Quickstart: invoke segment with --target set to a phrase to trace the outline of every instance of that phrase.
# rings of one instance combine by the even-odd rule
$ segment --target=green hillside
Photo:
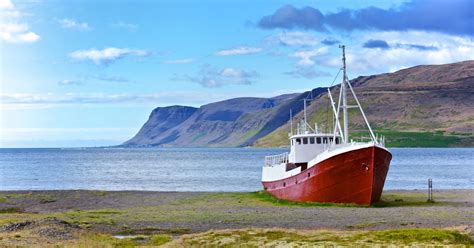
[[[386,137],[386,145],[390,147],[474,147],[474,61],[466,61],[452,64],[429,66],[418,66],[396,72],[357,78],[351,81],[371,125],[375,132]],[[330,110],[329,98],[326,92],[313,100],[308,109],[308,123],[313,124],[317,122],[320,128],[324,131],[331,132],[333,125],[333,114]],[[253,145],[261,147],[287,146],[288,142],[289,122],[257,141]],[[358,109],[349,109],[349,129],[351,133],[350,139],[359,139],[363,137],[368,137],[364,122]],[[335,86],[332,90],[333,97],[338,96],[339,89]],[[302,112],[295,118],[294,123],[302,118]],[[355,105],[354,99],[349,98],[349,105]]]

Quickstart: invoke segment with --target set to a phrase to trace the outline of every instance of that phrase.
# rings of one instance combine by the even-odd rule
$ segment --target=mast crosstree
[[[339,97],[339,101],[337,111],[335,111],[334,103],[329,88],[328,91],[331,102],[333,106],[333,111],[335,112],[336,122],[337,123],[334,128],[334,137],[337,131],[341,132],[343,143],[348,143],[349,134],[348,127],[348,108],[359,108],[360,111],[369,131],[371,140],[377,143],[378,142],[368,121],[359,101],[347,77],[346,68],[345,45],[338,45],[342,50],[342,61],[343,67],[342,65],[343,76],[341,84],[341,88]],[[347,105],[347,92],[346,83],[353,97],[357,104],[358,105],[350,106]],[[339,122],[339,111],[342,107],[343,115],[343,120],[342,131]],[[339,104],[342,97],[342,106]]]

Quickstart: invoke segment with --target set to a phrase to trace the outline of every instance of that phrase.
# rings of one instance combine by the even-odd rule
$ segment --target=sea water
[[[264,156],[282,153],[288,149],[234,148],[166,148],[126,149],[89,148],[75,149],[48,149],[0,149],[0,190],[39,190],[68,189],[172,191],[254,191],[262,189],[260,181]],[[465,188],[474,188],[474,148],[391,148],[393,157],[384,189],[426,189],[428,177],[433,179],[433,187],[442,189]]]

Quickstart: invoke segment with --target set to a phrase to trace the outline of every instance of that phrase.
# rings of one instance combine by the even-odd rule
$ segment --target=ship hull
[[[282,199],[303,202],[318,202],[351,203],[365,205],[370,205],[376,202],[380,201],[380,199],[392,156],[387,150],[374,145],[369,147],[347,151],[338,154],[321,161],[298,174],[284,179],[266,182],[262,182],[265,190],[276,197]]]

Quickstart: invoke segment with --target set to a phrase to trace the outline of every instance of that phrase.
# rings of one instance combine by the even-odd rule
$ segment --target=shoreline
[[[139,192],[158,193],[252,193],[257,192],[262,190],[252,191],[177,191],[145,190],[136,190],[130,189],[132,190],[124,189],[113,190],[103,189],[92,189],[78,188],[76,189],[0,189],[0,195],[6,193],[17,193],[40,192],[59,192],[68,191],[72,192],[79,191],[89,191],[93,192],[95,191],[116,193],[118,192],[141,193]],[[418,189],[417,188],[413,189],[384,189],[383,192],[412,192],[427,191],[427,188],[422,188]],[[434,188],[433,191],[445,192],[448,191],[473,191],[474,193],[474,188]]]
[[[220,149],[235,149],[239,148],[246,149],[289,149],[291,146],[207,146],[187,147],[179,146],[181,147],[167,146],[96,146],[98,147],[93,146],[79,147],[73,146],[71,147],[0,147],[0,149],[159,149],[157,148],[164,149],[209,149],[213,148]],[[412,148],[418,149],[418,148],[422,149],[426,148],[433,149],[451,149],[449,148],[458,149],[473,149],[474,146],[386,146],[386,148],[391,149],[414,149]]]
[[[294,231],[299,234],[311,230],[332,230],[336,232],[382,232],[386,230],[406,230],[427,228],[437,230],[454,229],[474,238],[474,189],[433,189],[434,202],[427,202],[427,190],[387,190],[383,192],[381,204],[370,207],[350,205],[315,203],[297,203],[278,200],[262,192],[170,192],[144,191],[54,190],[0,191],[0,226],[32,224],[38,228],[53,226],[57,229],[72,229],[71,233],[85,232],[89,235],[105,235],[113,238],[113,235],[167,235],[173,239],[182,239],[207,232],[225,232],[231,230],[255,230],[265,233],[270,229]],[[17,233],[0,229],[0,245],[5,244],[6,240],[14,240],[13,235],[22,235],[30,240],[34,238],[23,232],[30,229],[26,227]]]

